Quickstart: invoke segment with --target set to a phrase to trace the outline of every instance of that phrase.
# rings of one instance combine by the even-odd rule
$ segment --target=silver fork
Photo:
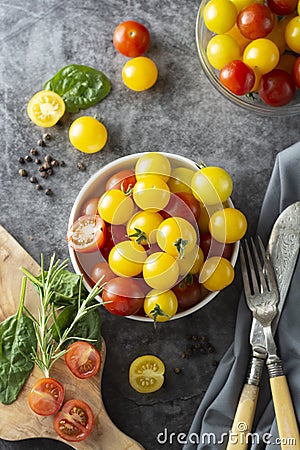
[[[251,243],[254,259],[253,258],[248,243],[245,242],[246,254],[241,246],[241,264],[245,295],[248,306],[254,316],[261,324],[263,328],[265,339],[265,346],[268,354],[267,361],[267,366],[270,379],[270,383],[275,412],[281,444],[281,448],[287,450],[300,450],[300,442],[298,426],[291,397],[286,378],[283,371],[282,362],[278,356],[276,347],[271,328],[272,322],[277,313],[277,305],[279,298],[279,294],[273,268],[269,256],[266,252],[260,238],[258,238],[259,245],[257,249],[252,239]],[[247,267],[246,259],[248,263]]]

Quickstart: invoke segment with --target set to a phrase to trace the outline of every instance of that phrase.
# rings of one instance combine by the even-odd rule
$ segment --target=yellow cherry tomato
[[[212,66],[218,70],[220,70],[228,63],[232,60],[237,60],[241,59],[241,53],[239,45],[233,37],[226,34],[220,34],[212,37],[208,43],[207,48],[207,56],[209,61]]]
[[[248,6],[253,3],[258,3],[263,4],[264,2],[264,0],[231,0],[234,4],[236,7],[238,12],[244,8]]]
[[[154,175],[159,176],[166,182],[168,181],[171,171],[171,165],[167,157],[160,153],[156,152],[152,152],[150,153],[146,153],[139,158],[136,163],[135,168],[135,175],[137,180],[141,179],[148,175]]]
[[[192,251],[196,244],[197,240],[197,234],[193,225],[189,223],[186,219],[179,217],[171,217],[162,221],[157,230],[157,243],[161,249],[172,256],[181,258],[185,255],[188,255]]]
[[[203,16],[204,22],[207,28],[211,31],[215,33],[220,34],[224,33],[230,30],[234,25],[236,21],[237,15],[237,10],[233,2],[229,0],[210,0],[206,5],[203,12]]]
[[[238,44],[240,48],[241,54],[242,54],[246,46],[251,42],[250,39],[249,39],[244,36],[243,36],[238,27],[236,23],[230,30],[225,33],[225,34],[230,36],[233,37]]]
[[[171,175],[168,181],[169,188],[172,193],[179,193],[183,192],[188,193],[192,193],[191,186],[191,182],[192,178],[195,173],[195,170],[190,169],[183,167],[177,167],[179,168],[174,168],[171,173]]]
[[[213,238],[219,242],[230,244],[235,242],[241,239],[245,235],[247,228],[247,221],[245,215],[239,210],[235,208],[225,208],[221,210],[214,213],[210,219],[209,226],[209,230]]]
[[[206,260],[203,265],[200,272],[199,281],[203,286],[205,288],[210,291],[218,291],[223,289],[227,286],[231,284],[234,278],[234,269],[231,263],[226,259],[222,257],[211,257]]]
[[[112,189],[105,192],[100,198],[98,204],[98,212],[101,218],[107,222],[114,225],[118,225],[126,223],[132,215],[134,210],[134,204],[131,198],[122,191],[117,189]]]
[[[233,187],[233,183],[231,178],[227,171],[219,167],[205,167],[196,172],[192,179],[192,185],[193,195],[202,203],[206,205],[216,205],[225,202],[230,196],[232,192]]]
[[[56,93],[52,91],[48,90],[42,90],[44,91],[37,92],[30,100],[27,106],[27,112],[29,117],[33,123],[41,127],[51,127],[55,125],[63,115],[65,111],[65,104],[62,98]]]
[[[69,138],[72,145],[77,149],[85,153],[91,154],[100,151],[106,144],[108,135],[105,127],[103,124],[93,117],[87,116],[82,116],[75,120],[71,125],[69,131]]]
[[[200,203],[201,213],[200,211],[200,216],[198,220],[198,224],[200,232],[201,233],[207,233],[209,230],[209,222],[210,218],[214,212],[224,208],[223,203],[219,203],[215,205],[207,205]]]
[[[154,289],[149,292],[145,298],[144,305],[144,310],[146,315],[154,320],[154,322],[163,322],[167,321],[176,314],[178,307],[178,302],[177,298],[175,294],[172,290],[169,290],[162,292]]]
[[[143,268],[143,264],[146,260],[147,256],[146,252],[142,245],[132,241],[122,241],[114,246],[109,253],[108,262],[111,269],[116,275],[126,277],[133,277],[138,275],[142,272]]]
[[[155,212],[142,211],[135,214],[129,221],[127,225],[127,234],[130,239],[142,245],[148,245],[156,243],[156,232],[160,224],[163,220],[163,218],[160,214]]]
[[[290,20],[286,26],[285,31],[285,39],[287,44],[290,49],[296,53],[300,53],[300,15],[299,15]]]
[[[136,391],[140,393],[151,393],[156,391],[160,389],[164,382],[164,376],[165,368],[164,364],[161,359],[153,355],[144,355],[135,359],[131,364],[129,370],[129,382],[132,388]]]
[[[135,183],[133,190],[133,197],[135,202],[138,207],[144,210],[151,212],[157,212],[164,209],[168,203],[170,199],[170,191],[168,186],[164,180],[160,177],[156,175],[147,175]]]
[[[185,276],[189,274],[195,275],[199,273],[201,267],[204,261],[204,255],[202,250],[197,244],[189,254],[183,256],[183,258],[178,258],[179,272],[180,276]]]
[[[125,85],[130,89],[136,91],[142,91],[146,90],[150,88],[156,83],[158,76],[158,70],[156,64],[150,59],[144,56],[140,56],[129,60],[123,67],[122,72],[122,78]]]
[[[264,74],[274,69],[278,63],[280,57],[280,53],[276,44],[272,41],[268,39],[264,38],[260,38],[254,40],[248,44],[244,51],[243,58],[243,62],[252,68],[257,70],[260,74]]]
[[[156,252],[149,255],[146,260],[143,267],[143,273],[144,279],[149,286],[160,291],[168,290],[172,288],[177,282],[179,274],[179,268],[178,264],[176,260],[173,256],[163,252]]]

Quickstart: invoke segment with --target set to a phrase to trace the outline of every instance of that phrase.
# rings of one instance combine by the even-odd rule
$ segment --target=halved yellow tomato
[[[140,393],[151,393],[156,391],[160,389],[164,382],[164,377],[165,367],[163,361],[157,357],[153,355],[144,355],[135,359],[131,364],[129,370],[129,383],[133,389]]]
[[[28,115],[32,122],[41,127],[51,127],[55,125],[63,115],[65,111],[65,104],[62,98],[56,93],[52,91],[48,90],[44,90],[36,93],[30,100],[27,106],[27,111]]]

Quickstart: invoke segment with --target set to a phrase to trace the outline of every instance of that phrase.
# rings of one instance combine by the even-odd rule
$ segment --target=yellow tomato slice
[[[65,104],[63,100],[59,95],[52,91],[48,90],[44,90],[36,93],[30,100],[27,107],[27,111],[28,115],[32,122],[41,127],[50,127],[54,126],[63,115],[65,111]]]
[[[144,355],[135,359],[131,364],[129,370],[129,382],[133,389],[140,393],[151,393],[156,391],[160,389],[164,382],[164,377],[165,367],[163,361],[157,357],[153,355]]]

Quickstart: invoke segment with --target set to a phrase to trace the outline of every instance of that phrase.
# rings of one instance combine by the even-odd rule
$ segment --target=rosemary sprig
[[[57,279],[66,268],[69,260],[61,261],[55,259],[55,253],[50,260],[48,271],[45,273],[44,258],[41,254],[41,277],[37,278],[23,267],[21,269],[25,275],[36,287],[39,293],[40,301],[36,318],[27,308],[26,311],[33,322],[37,341],[37,348],[32,348],[32,356],[35,363],[40,369],[44,373],[45,377],[49,377],[50,371],[53,365],[59,358],[65,354],[67,350],[62,348],[68,340],[75,339],[79,340],[83,338],[71,335],[72,330],[77,322],[79,322],[85,315],[99,307],[99,304],[92,303],[96,296],[101,292],[102,288],[100,279],[96,284],[85,299],[81,300],[82,284],[82,276],[80,280],[78,301],[77,302],[77,311],[70,325],[62,332],[58,324],[57,317],[62,307],[56,307],[51,300],[55,293],[53,287]],[[53,334],[53,327],[55,328],[58,337],[58,341],[55,340]]]

